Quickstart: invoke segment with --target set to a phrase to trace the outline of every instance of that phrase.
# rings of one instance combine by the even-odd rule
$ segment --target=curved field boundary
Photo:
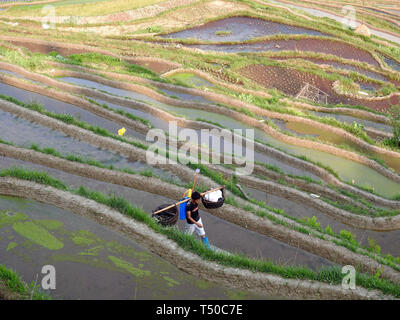
[[[361,265],[364,271],[373,273],[382,267],[378,262],[373,261],[369,258],[360,254],[354,257],[354,253],[347,249],[339,247],[329,241],[317,239],[294,230],[289,230],[285,227],[240,209],[226,205],[218,210],[213,211],[213,214],[221,218],[256,232],[269,236],[293,246],[300,247],[305,250],[324,257],[335,262],[346,264]],[[22,108],[7,102],[0,101],[0,107],[5,108],[9,113],[12,110],[20,116],[35,122],[46,125],[51,128],[64,132],[72,137],[77,136],[84,138],[81,140],[95,142],[104,148],[126,154],[129,149],[128,153],[133,159],[142,161],[146,158],[145,151],[109,138],[98,136],[87,131],[76,127],[72,125],[67,125],[62,122]],[[167,164],[159,167],[164,168],[168,168],[183,179],[189,181],[193,176],[193,171],[181,165],[177,164],[171,166]],[[385,266],[388,279],[400,279],[400,274],[390,268]],[[207,177],[199,176],[199,184],[215,187],[215,183]],[[53,159],[53,165],[58,165],[62,159],[43,154],[38,153],[43,159]],[[292,225],[296,224],[295,222],[276,214],[271,214],[277,218],[285,220]],[[74,162],[69,162],[73,169],[68,170],[73,170],[82,165]],[[158,185],[153,187],[153,190],[161,190],[159,187],[163,182],[158,182]],[[32,157],[28,161],[33,161],[34,150],[29,152]],[[71,172],[86,174],[85,170]],[[105,174],[101,171],[100,181]],[[103,142],[108,142],[106,147]],[[166,190],[162,189],[164,195]],[[179,196],[183,193],[181,189]]]
[[[307,103],[301,102],[293,101],[287,98],[282,99],[282,101],[288,104],[294,105],[296,107],[309,110],[327,113],[338,113],[352,116],[373,121],[376,122],[390,125],[391,123],[387,117],[380,115],[367,111],[353,108],[337,107],[332,108],[328,107],[315,106]]]
[[[257,91],[244,88],[240,86],[231,84],[224,82],[218,80],[206,73],[202,71],[194,69],[188,68],[179,68],[165,73],[161,75],[164,78],[179,73],[191,73],[196,75],[210,82],[223,87],[242,93],[255,95],[264,98],[271,98],[273,97],[269,94],[261,91]]]
[[[289,136],[283,134],[267,125],[260,123],[255,119],[240,113],[221,107],[200,103],[180,101],[162,95],[149,88],[129,83],[118,82],[90,74],[73,71],[67,71],[54,71],[53,75],[73,76],[82,78],[119,88],[141,92],[163,103],[213,112],[228,116],[262,130],[274,138],[291,144],[326,152],[361,163],[375,170],[386,177],[396,182],[400,182],[400,176],[385,168],[373,160],[368,159],[364,156],[329,145],[321,143]],[[89,96],[93,94],[93,90],[62,83],[44,76],[37,76],[41,82],[54,86],[60,89],[69,90],[76,93],[83,94],[89,92]],[[252,110],[257,110],[265,114],[270,113],[267,111],[243,102],[236,101]],[[400,158],[400,154],[388,150],[382,149],[384,154]],[[265,149],[261,144],[255,144],[257,150]],[[344,130],[338,128],[334,128],[339,133]],[[105,94],[95,93],[99,96]],[[127,99],[118,99],[122,101]],[[366,145],[371,147],[369,144],[365,143]],[[306,120],[312,121],[308,119],[302,119]],[[353,139],[353,136],[349,134]]]
[[[336,220],[348,225],[359,228],[364,229],[378,231],[391,231],[400,229],[400,216],[390,217],[380,217],[376,218],[354,214],[333,206],[321,200],[311,198],[308,194],[298,190],[287,187],[271,181],[262,180],[251,176],[238,176],[238,181],[247,186],[296,202],[303,203],[320,211],[332,217]],[[222,168],[218,171],[223,173],[227,178],[232,176],[232,172]]]
[[[288,114],[270,111],[260,108],[249,103],[244,102],[233,98],[229,98],[229,102],[222,102],[240,108],[244,108],[253,112],[258,115],[262,115],[270,118],[281,119],[286,121],[290,121],[302,123],[324,130],[329,131],[336,135],[340,136],[346,139],[359,146],[365,150],[379,154],[389,155],[396,158],[400,158],[400,154],[396,152],[372,145],[355,136],[343,129],[334,127],[320,122],[309,119]],[[171,72],[170,74],[173,74],[181,72],[193,72],[183,69],[178,69]],[[375,99],[371,98],[370,100],[376,100],[385,99],[388,97],[380,97]],[[396,95],[400,95],[400,93],[393,93],[389,96]],[[222,98],[216,101],[221,102]]]
[[[398,92],[392,92],[388,95],[384,96],[372,97],[362,97],[359,95],[340,91],[339,87],[339,80],[336,80],[332,85],[333,90],[338,94],[344,96],[354,98],[361,100],[370,101],[378,101],[390,99],[395,96],[400,96],[400,93]]]
[[[247,124],[264,131],[272,137],[290,144],[300,146],[325,152],[351,160],[365,165],[373,169],[393,181],[400,182],[400,175],[397,174],[385,168],[373,160],[359,154],[322,143],[309,140],[301,139],[284,134],[265,124],[260,122],[256,119],[232,110],[222,107],[207,104],[181,101],[164,96],[151,89],[128,83],[124,83],[106,79],[98,76],[72,71],[55,71],[52,75],[74,76],[97,82],[119,88],[141,92],[163,103],[170,104],[177,106],[208,111],[231,117],[236,120],[241,121]],[[378,153],[389,155],[396,158],[400,158],[400,154],[392,151],[373,146],[355,137],[341,129],[337,128],[330,129],[337,134],[346,134],[368,150]],[[240,104],[251,110],[259,113],[268,116],[271,112],[240,101]],[[54,86],[60,88],[59,81],[54,81]],[[312,120],[301,118],[302,122],[312,122]],[[283,116],[287,118],[292,117],[297,121],[297,117],[288,115]],[[316,125],[323,127],[327,126],[316,122]],[[282,118],[282,114],[276,113]],[[238,106],[239,101],[235,102]]]
[[[357,299],[381,299],[382,293],[361,288],[354,290],[344,290],[341,286],[337,286],[304,280],[296,280],[283,278],[273,275],[226,267],[213,262],[204,261],[199,256],[183,250],[176,243],[164,236],[155,232],[145,225],[135,221],[108,207],[91,200],[63,191],[31,182],[10,178],[0,178],[0,194],[28,198],[47,203],[65,209],[94,220],[104,225],[111,226],[115,229],[125,234],[144,245],[149,249],[187,273],[200,277],[209,281],[217,282],[227,286],[264,294],[277,294],[294,298]],[[394,299],[391,296],[382,296],[387,299]]]
[[[90,106],[86,109],[91,112],[95,113],[114,121],[127,125],[134,130],[146,134],[150,128],[139,122],[140,128],[137,127],[137,122],[127,119],[114,112],[106,110],[90,103],[85,100],[69,94],[51,89],[29,84],[24,82],[20,83],[20,79],[18,79],[7,77],[4,80],[0,74],[0,80],[5,83],[27,90],[37,92],[44,95],[71,103],[78,106]],[[304,181],[288,178],[292,184],[299,186],[303,186],[312,192],[320,193],[324,190],[323,194],[328,194],[331,199],[350,202],[354,205],[359,206],[359,203],[355,203],[352,199],[329,190],[328,188],[322,189],[317,185],[310,189],[310,185],[304,182]],[[212,125],[206,124],[203,126],[197,122],[192,124],[189,120],[187,123],[184,123],[185,126],[193,128],[197,126],[202,129],[213,129]],[[215,158],[219,156],[222,159],[220,154],[212,151],[201,148],[201,151],[213,156]],[[273,176],[275,180],[282,179],[281,175]],[[262,174],[270,176],[265,169]],[[182,146],[184,142],[178,142],[178,147]],[[106,116],[102,115],[104,110],[106,111]],[[168,138],[166,143],[169,143]]]
[[[386,132],[370,127],[364,127],[364,131],[372,138],[377,140],[380,139],[388,139],[393,137],[393,134],[388,132]]]
[[[302,1],[303,3],[299,5],[298,3],[294,3],[290,1],[284,0],[278,0],[281,2],[307,8],[311,9],[315,9],[315,7],[310,6],[312,5],[304,4],[304,2],[308,2],[312,4],[320,4],[319,2],[309,1]],[[357,20],[356,19],[357,22],[365,25],[372,29],[396,36],[398,36],[398,35],[385,29],[382,29],[378,27],[376,27],[363,21]],[[338,13],[334,12],[318,7],[318,10],[331,14],[333,14],[339,16],[344,17],[344,16]],[[382,18],[380,15],[379,18]]]
[[[349,203],[354,206],[362,208],[367,208],[363,204],[330,188],[326,186],[311,182],[305,181],[301,179],[296,179],[284,174],[278,173],[265,167],[261,165],[255,164],[254,167],[254,174],[271,179],[277,182],[281,185],[288,185],[295,186],[295,189],[299,189],[304,192],[308,192],[318,194],[330,199],[334,201],[345,203]],[[279,183],[283,181],[286,183]]]
[[[356,215],[330,205],[323,201],[312,198],[306,193],[269,181],[265,181],[254,177],[238,176],[239,181],[245,185],[280,196],[286,199],[297,202],[306,204],[329,215],[342,222],[353,226],[370,230],[383,231],[396,230],[400,228],[400,223],[397,223],[397,218],[380,218],[376,219],[368,217]],[[58,169],[90,178],[94,177],[98,180],[102,180],[108,182],[133,188],[152,193],[160,194],[152,183],[148,183],[138,176],[128,174],[110,170],[97,168],[84,164],[77,164],[71,169],[71,162],[61,159],[50,156],[47,160],[44,155],[31,150],[26,150],[4,144],[0,144],[0,155],[28,161]],[[185,189],[171,185],[172,190],[168,190],[168,194],[177,200],[184,193]],[[222,167],[212,166],[213,170],[224,174],[226,178],[230,178],[233,172]],[[151,186],[146,188],[147,183]]]
[[[264,1],[258,0],[253,0],[253,2],[268,6],[277,8],[285,10],[292,14],[300,17],[306,20],[310,21],[314,20],[313,19],[307,16],[300,13],[298,13],[294,11],[290,8],[282,6],[277,4],[271,3],[265,3]]]
[[[288,59],[297,59],[295,58],[303,59],[307,58],[312,59],[332,61],[340,63],[357,67],[365,70],[374,72],[386,77],[393,81],[397,80],[390,78],[394,76],[399,78],[400,74],[398,71],[385,67],[383,63],[379,57],[373,52],[372,53],[377,61],[378,60],[380,67],[378,68],[366,63],[343,58],[330,54],[319,53],[310,55],[311,52],[282,51],[278,52],[270,52],[263,52],[262,55],[271,59],[285,58]],[[347,70],[339,70],[343,71],[351,72]],[[322,64],[318,66],[323,67]],[[395,59],[391,57],[389,59]]]
[[[82,72],[100,75],[115,80],[120,81],[120,80],[132,82],[132,81],[151,85],[163,89],[169,89],[178,92],[201,96],[206,99],[214,101],[218,103],[235,105],[235,103],[243,101],[237,99],[213,92],[201,90],[194,88],[187,88],[176,85],[163,83],[129,75],[121,74],[72,65],[69,65],[53,62],[49,64],[62,69],[67,67],[71,69],[75,69]],[[331,108],[311,105],[304,102],[294,101],[284,97],[281,101],[290,104],[306,109],[323,112],[332,113],[341,113],[373,121],[390,125],[390,121],[387,117],[363,110],[350,108],[339,107]],[[233,86],[217,80],[206,73],[198,70],[188,68],[188,69],[181,68],[181,69],[171,71],[170,75],[181,72],[192,73],[204,78],[208,81],[226,88],[234,90],[240,93],[249,94],[261,97],[262,98],[272,98],[268,93],[246,89],[239,86]],[[5,63],[0,62],[0,66],[4,66],[4,68],[19,68],[19,67]],[[24,69],[14,69],[22,71]],[[164,73],[161,77],[165,77]]]
[[[62,92],[51,88],[38,85],[34,83],[30,83],[14,77],[0,74],[0,82],[22,89],[40,94],[61,101],[77,106],[101,117],[107,119],[114,121],[122,125],[126,125],[133,130],[142,134],[146,134],[150,128],[138,120],[132,120],[115,112],[106,109],[93,104],[86,100],[74,95],[72,95],[66,92]]]
[[[342,182],[333,175],[324,169],[307,161],[302,160],[278,150],[261,145],[265,153],[283,162],[314,174],[327,182],[351,192],[368,200],[376,203],[380,205],[395,209],[400,207],[400,202],[383,198],[352,186]],[[198,94],[209,98],[215,96],[219,96],[225,99],[230,99],[230,98],[220,95],[195,89],[190,89],[163,83],[159,83],[151,80],[146,80],[141,83],[156,85],[160,88],[177,90],[185,93],[194,94]],[[111,100],[110,102],[119,103],[126,106],[136,108],[140,107],[149,108],[149,106],[145,104],[121,98],[109,96],[94,90],[81,88],[98,94],[99,98]],[[30,77],[34,80],[41,81],[45,78],[56,81],[46,77],[26,71],[19,67],[12,65],[1,63],[2,66],[12,71],[18,72],[25,76]],[[121,75],[121,79],[132,80],[136,79],[136,77]],[[169,113],[159,110],[159,112],[163,112],[166,116],[173,117]],[[74,87],[66,84],[68,90]],[[346,111],[353,109],[342,108]],[[256,146],[261,144],[255,144]]]
[[[46,1],[41,1],[25,2],[12,2],[0,4],[0,7],[10,7],[24,5],[30,4],[29,5],[41,4],[45,4],[60,1],[58,0],[44,0]]]
[[[150,57],[135,56],[133,57],[130,55],[117,54],[109,50],[103,49],[96,47],[87,45],[77,44],[64,43],[55,41],[49,41],[31,38],[19,37],[13,37],[2,35],[0,35],[0,40],[7,41],[12,43],[20,43],[28,45],[36,45],[44,47],[44,51],[63,50],[67,50],[68,54],[77,53],[88,53],[93,52],[121,59],[131,63],[136,63],[133,61],[137,60],[144,63],[149,62],[154,62],[170,66],[172,68],[177,68],[181,67],[181,64],[163,59],[162,58]]]

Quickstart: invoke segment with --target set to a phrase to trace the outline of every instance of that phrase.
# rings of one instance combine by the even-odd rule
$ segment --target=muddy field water
[[[56,269],[56,290],[47,291],[53,298],[60,299],[189,299],[253,299],[268,298],[244,292],[224,288],[219,285],[198,279],[183,272],[134,241],[93,221],[56,207],[31,200],[12,197],[0,196],[0,219],[4,221],[13,219],[12,223],[0,223],[0,236],[4,239],[0,243],[0,256],[7,267],[13,269],[27,282],[35,281],[37,273],[39,284],[42,276],[40,271],[44,265],[53,265]]]
[[[385,232],[379,232],[361,229],[350,226],[337,221],[331,217],[318,210],[303,204],[301,204],[256,189],[248,187],[243,187],[249,195],[255,199],[266,202],[270,206],[284,210],[286,214],[300,219],[306,217],[311,218],[315,216],[321,228],[325,228],[329,225],[334,232],[338,233],[342,230],[349,230],[356,236],[356,240],[362,245],[368,246],[368,238],[374,239],[381,248],[383,254],[391,254],[396,257],[400,257],[400,250],[398,244],[400,240],[400,230]]]
[[[315,30],[298,27],[255,18],[245,17],[231,17],[207,23],[203,25],[178,32],[161,36],[164,38],[193,39],[208,41],[242,41],[265,36],[280,34],[302,34],[324,36],[329,36],[329,35]]]
[[[277,263],[283,263],[293,265],[305,265],[314,269],[332,265],[330,261],[305,251],[268,237],[248,230],[201,210],[201,214],[210,243],[215,246],[224,250],[235,253],[240,253],[250,257],[257,258],[269,259]],[[70,187],[77,188],[82,185],[90,189],[99,191],[108,194],[115,194],[126,199],[135,206],[140,207],[150,215],[152,211],[161,204],[169,204],[174,203],[176,199],[170,199],[167,197],[156,195],[146,192],[133,189],[96,180],[85,178],[47,167],[9,158],[0,157],[0,169],[7,168],[16,165],[48,173],[52,176],[63,181]],[[179,221],[176,226],[182,231],[184,231],[185,225],[185,221]]]

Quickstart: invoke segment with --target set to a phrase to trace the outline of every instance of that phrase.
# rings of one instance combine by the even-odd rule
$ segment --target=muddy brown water
[[[317,270],[323,266],[332,266],[332,262],[298,248],[293,247],[279,241],[246,229],[219,218],[202,210],[201,215],[205,230],[209,238],[210,244],[230,252],[241,253],[254,258],[270,259],[277,263],[291,265],[304,265]],[[86,178],[66,173],[62,171],[23,161],[4,157],[0,157],[0,169],[8,168],[16,165],[48,173],[52,176],[61,180],[71,187],[76,188],[82,185],[90,189],[99,191],[108,194],[115,194],[124,198],[134,205],[142,208],[150,214],[157,207],[161,204],[175,203],[175,199],[168,198],[168,195],[162,196],[156,195],[126,187]],[[180,230],[184,231],[185,225],[185,221],[179,221],[177,225]]]
[[[220,285],[196,278],[180,270],[170,263],[157,256],[135,241],[115,231],[93,221],[54,206],[27,199],[0,196],[0,210],[6,210],[8,215],[14,215],[18,212],[24,214],[24,220],[1,226],[0,235],[3,239],[0,243],[0,258],[3,265],[14,270],[28,283],[35,281],[37,274],[39,285],[43,276],[41,272],[43,265],[53,265],[56,270],[56,290],[42,290],[56,299],[174,299],[263,299],[274,298],[226,288]],[[50,249],[46,243],[38,242],[36,237],[49,234],[59,243],[59,247]],[[41,228],[35,233],[29,233],[16,227],[30,224]]]
[[[269,206],[281,209],[285,211],[285,213],[293,217],[300,218],[308,217],[311,218],[314,216],[317,218],[317,222],[320,223],[320,227],[325,228],[328,224],[332,228],[334,232],[338,233],[342,230],[348,230],[353,233],[360,244],[368,246],[368,237],[376,240],[377,244],[381,246],[381,252],[387,254],[391,254],[396,257],[400,257],[400,249],[398,245],[400,238],[400,230],[385,232],[379,232],[361,229],[350,226],[337,221],[336,220],[320,211],[303,204],[285,199],[285,198],[273,195],[263,191],[248,187],[244,187],[245,191],[253,198],[262,201],[266,202]]]
[[[161,36],[164,38],[196,39],[206,41],[242,41],[254,38],[278,34],[302,34],[324,36],[329,36],[331,35],[314,30],[260,19],[248,17],[231,17],[207,23],[203,25],[174,33]],[[217,33],[226,31],[231,32],[230,34],[219,35]]]

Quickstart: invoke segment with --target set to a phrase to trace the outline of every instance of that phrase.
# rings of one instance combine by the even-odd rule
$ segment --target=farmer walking
[[[187,223],[185,232],[189,234],[193,234],[194,230],[200,236],[203,242],[206,246],[210,248],[208,237],[206,237],[205,231],[202,222],[201,218],[199,214],[199,209],[198,204],[199,206],[201,196],[199,192],[196,191],[191,194],[191,201],[187,204],[186,209],[186,219]]]

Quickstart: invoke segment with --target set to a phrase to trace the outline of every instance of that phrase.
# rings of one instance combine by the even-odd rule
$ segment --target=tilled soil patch
[[[333,81],[319,77],[319,76],[309,73],[304,73],[291,68],[287,68],[275,66],[255,65],[250,65],[240,70],[242,74],[259,84],[267,88],[275,88],[291,96],[296,96],[304,86],[306,82],[318,88],[328,94],[328,104],[338,104],[363,105],[373,109],[389,109],[391,104],[399,104],[399,96],[395,95],[387,99],[373,100],[366,100],[349,97],[336,93],[332,87]]]

